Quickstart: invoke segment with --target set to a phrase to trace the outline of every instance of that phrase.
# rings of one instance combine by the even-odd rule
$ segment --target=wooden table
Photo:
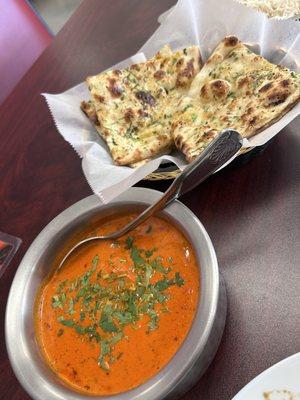
[[[282,132],[263,153],[238,168],[228,168],[216,175],[184,197],[183,201],[200,219],[208,231],[215,246],[221,271],[226,281],[228,293],[228,315],[224,335],[215,359],[203,377],[183,399],[224,400],[229,399],[256,375],[274,363],[300,350],[299,313],[300,205],[300,140],[297,120]],[[7,357],[4,339],[4,318],[7,295],[18,264],[31,243],[40,230],[62,210],[91,193],[81,170],[81,162],[73,150],[57,133],[41,92],[60,92],[80,82],[89,74],[96,73],[136,52],[158,26],[157,16],[173,4],[175,0],[101,0],[86,0],[34,65],[0,109],[0,201],[0,230],[22,238],[22,246],[0,282],[0,398],[6,400],[29,399],[14,376]],[[168,183],[143,183],[139,184],[165,191]]]

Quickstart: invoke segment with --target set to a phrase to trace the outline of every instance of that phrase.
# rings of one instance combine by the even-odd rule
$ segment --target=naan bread
[[[102,137],[102,132],[97,116],[96,111],[91,101],[86,102],[82,100],[81,107],[82,111],[84,112],[94,126],[100,136]],[[137,168],[143,165],[148,161],[151,159],[143,159],[145,160],[137,161],[139,162],[129,164],[129,166],[133,168]]]
[[[174,147],[171,129],[174,110],[181,95],[187,94],[193,79],[199,71],[201,64],[199,48],[195,45],[173,53],[169,46],[166,46],[151,59],[144,63],[135,64],[126,69],[110,71],[86,78],[91,95],[92,104],[83,103],[82,108],[85,112],[89,109],[92,120],[101,136],[105,139],[115,163],[119,165],[127,165],[136,163],[163,153],[169,153]],[[92,105],[95,111],[90,110]]]
[[[279,119],[299,101],[300,95],[300,75],[290,71],[286,68],[272,64],[263,58],[253,53],[234,36],[228,36],[219,44],[192,83],[188,96],[181,100],[179,104],[179,110],[173,124],[173,135],[176,147],[185,154],[186,159],[190,162],[203,151],[206,146],[225,128],[232,128],[236,130],[244,137],[248,138],[258,133]]]

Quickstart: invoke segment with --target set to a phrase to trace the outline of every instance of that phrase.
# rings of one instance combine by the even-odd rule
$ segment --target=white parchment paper
[[[264,14],[249,8],[232,0],[179,0],[176,6],[160,16],[159,21],[161,25],[140,50],[138,54],[110,68],[123,68],[135,63],[144,61],[151,56],[168,42],[174,50],[193,44],[199,45],[204,62],[218,44],[226,35],[234,34],[241,40],[251,46],[254,51],[271,61],[288,67],[296,72],[300,72],[300,23],[292,20],[269,20]],[[182,170],[186,164],[181,154],[177,153],[167,156],[161,156],[136,169],[114,165],[105,143],[99,136],[92,125],[79,108],[81,101],[90,99],[89,92],[84,82],[60,94],[44,94],[58,131],[72,146],[82,159],[82,168],[85,176],[94,193],[98,195],[101,201],[106,203],[157,169],[162,162],[173,162]],[[265,144],[290,122],[300,114],[300,103],[276,123],[251,139],[244,139],[244,147],[253,147]]]

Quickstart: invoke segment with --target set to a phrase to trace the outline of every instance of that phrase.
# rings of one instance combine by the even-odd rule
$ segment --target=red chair
[[[29,4],[24,0],[0,0],[0,105],[13,89],[22,77],[35,61],[51,41],[52,35]]]

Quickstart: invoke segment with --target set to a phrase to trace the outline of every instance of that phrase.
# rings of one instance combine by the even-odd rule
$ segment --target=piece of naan
[[[97,116],[96,111],[91,101],[82,101],[81,106],[82,111],[84,112],[94,126],[100,136],[102,136],[102,132],[100,126]],[[151,159],[146,159],[133,163],[127,165],[133,168],[137,168],[143,165],[148,161]]]
[[[174,52],[167,45],[151,59],[143,63],[135,64],[123,70],[112,70],[87,78],[87,82],[91,95],[91,104],[84,102],[81,108],[85,111],[93,105],[95,112],[91,112],[92,120],[98,131],[107,143],[114,162],[119,165],[134,165],[145,159],[152,158],[160,154],[168,154],[174,147],[172,135],[172,118],[180,97],[187,94],[192,81],[201,68],[200,50],[196,45]]]
[[[262,57],[257,55],[252,52],[234,36],[228,36],[222,40],[193,81],[188,96],[180,100],[179,109],[173,123],[173,136],[177,148],[183,152],[189,163],[200,154],[204,149],[223,129],[232,128],[236,130],[244,137],[248,138],[256,134],[272,124],[286,113],[300,100],[300,75],[286,68],[272,64]]]

